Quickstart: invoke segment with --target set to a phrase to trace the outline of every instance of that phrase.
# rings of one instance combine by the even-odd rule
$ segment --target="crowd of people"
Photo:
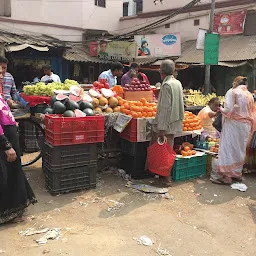
[[[121,78],[121,86],[130,85],[131,85],[132,82],[134,78],[138,78],[141,82],[151,85],[150,84],[148,77],[144,73],[139,71],[139,65],[136,63],[132,63],[129,68],[129,70],[127,73],[123,74],[124,67],[122,63],[118,62],[112,64],[110,69],[101,73],[99,76],[99,80],[102,79],[106,79],[111,88],[117,85],[117,78]]]

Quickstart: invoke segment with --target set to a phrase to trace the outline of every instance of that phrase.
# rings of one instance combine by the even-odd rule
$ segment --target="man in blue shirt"
[[[99,77],[99,81],[101,79],[106,79],[108,83],[110,86],[110,88],[114,87],[117,83],[117,77],[121,77],[123,74],[123,65],[119,62],[117,62],[112,64],[110,69],[101,73]]]

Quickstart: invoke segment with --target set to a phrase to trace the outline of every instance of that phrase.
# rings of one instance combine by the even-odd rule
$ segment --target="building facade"
[[[194,6],[184,10],[179,14],[162,24],[153,29],[154,30],[145,31],[145,33],[163,33],[163,34],[180,32],[181,34],[182,42],[185,42],[189,40],[193,40],[197,38],[199,28],[205,29],[209,29],[209,15],[211,7],[211,1],[202,1],[202,3],[200,2]],[[153,0],[144,0],[142,4],[143,8],[139,13],[135,11],[132,15],[120,18],[120,27],[123,33],[132,31],[133,29],[142,27],[153,22],[157,20],[157,18],[162,18],[173,13],[190,2],[192,1],[188,0],[173,1],[163,0],[162,4],[159,0],[156,5]],[[223,12],[239,10],[244,9],[252,10],[256,10],[256,4],[255,0],[216,0],[216,7],[215,12]]]
[[[5,28],[28,32],[46,34],[67,41],[82,41],[84,32],[89,30],[115,31],[119,29],[119,20],[123,15],[123,0],[81,0],[77,1],[71,0],[9,0],[0,0],[0,28]]]

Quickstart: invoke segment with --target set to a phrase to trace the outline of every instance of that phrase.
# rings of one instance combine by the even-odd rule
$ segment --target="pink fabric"
[[[142,76],[143,80],[147,83],[145,84],[149,84],[150,86],[150,83],[147,77],[144,73],[140,72],[138,73]]]
[[[4,134],[3,127],[3,126],[8,125],[16,125],[15,119],[14,118],[7,103],[4,100],[0,94],[0,136]]]

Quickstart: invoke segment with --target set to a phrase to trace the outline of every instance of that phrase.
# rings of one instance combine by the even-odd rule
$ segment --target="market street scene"
[[[99,0],[61,1],[1,0],[0,5],[0,250],[0,255],[54,255],[113,255],[128,256],[143,255],[196,256],[207,255],[211,256],[256,255],[256,18],[256,0],[179,0]]]

